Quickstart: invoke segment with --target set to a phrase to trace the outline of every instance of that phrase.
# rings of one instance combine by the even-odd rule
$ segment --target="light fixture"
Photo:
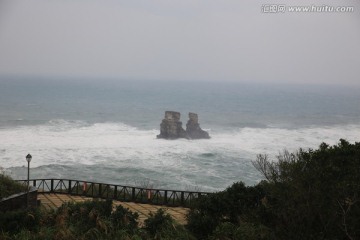
[[[28,162],[27,181],[27,207],[29,207],[29,185],[30,187],[29,181],[30,169],[29,171],[30,167],[30,163],[32,159],[32,157],[29,153],[26,157],[26,161]]]

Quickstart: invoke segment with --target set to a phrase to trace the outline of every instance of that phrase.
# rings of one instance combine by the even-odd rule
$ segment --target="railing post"
[[[113,199],[117,199],[117,186],[115,186],[114,191]]]
[[[148,203],[152,202],[151,199],[151,191],[148,189],[146,189],[146,194],[147,202],[150,202]]]
[[[76,181],[74,187],[76,186],[76,195],[80,194],[79,193],[79,183],[80,182]]]
[[[53,193],[54,191],[53,186],[54,188],[54,179],[51,179],[51,187],[50,192]]]
[[[182,190],[181,195],[181,206],[184,206],[184,193]]]
[[[164,196],[164,203],[166,206],[168,202],[167,195],[168,191],[166,190],[165,189]]]
[[[70,180],[69,179],[68,188],[68,194],[71,194],[72,187],[71,186],[72,181]]]
[[[33,180],[33,186],[36,187],[36,180]]]
[[[136,188],[132,187],[132,201],[135,201],[135,189]]]
[[[102,184],[99,183],[98,186],[99,186],[98,189],[98,196],[101,197],[102,195]]]

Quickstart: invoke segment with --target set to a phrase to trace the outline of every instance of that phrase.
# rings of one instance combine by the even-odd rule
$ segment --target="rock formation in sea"
[[[205,131],[200,128],[200,124],[198,122],[198,115],[195,113],[191,113],[190,111],[189,115],[189,119],[186,125],[186,131],[188,135],[189,138],[194,139],[208,139],[210,138],[209,133]]]
[[[210,137],[208,133],[200,128],[198,121],[198,115],[195,113],[189,113],[189,119],[186,126],[186,131],[182,128],[182,123],[180,120],[180,113],[172,111],[165,111],[165,117],[162,121],[160,125],[160,134],[156,138],[173,139],[181,138],[194,139],[209,139]]]
[[[184,138],[188,138],[186,131],[182,128],[182,123],[180,120],[180,113],[178,112],[170,111],[166,111],[165,113],[165,117],[162,121],[160,125],[160,133],[161,134],[157,135],[157,138],[171,139]]]

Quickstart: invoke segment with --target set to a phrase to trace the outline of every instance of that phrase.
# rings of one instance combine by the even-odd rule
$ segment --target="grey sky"
[[[0,76],[52,76],[57,77],[135,79],[237,81],[304,83],[318,83],[335,84],[340,83],[360,85],[360,1],[333,0],[317,1],[300,0],[274,1],[231,0],[62,0],[0,0]],[[307,5],[354,6],[355,11],[351,13],[262,13],[261,5],[273,3],[291,5]]]

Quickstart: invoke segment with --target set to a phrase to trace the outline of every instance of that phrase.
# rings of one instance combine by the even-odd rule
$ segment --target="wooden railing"
[[[108,199],[131,202],[155,204],[155,205],[178,206],[188,207],[195,199],[205,195],[212,194],[208,192],[183,191],[175,190],[154,189],[148,188],[136,187],[102,183],[91,182],[79,180],[63,179],[31,179],[29,185],[37,188],[39,192],[52,193],[65,194],[90,197],[95,198]],[[23,184],[27,185],[27,180],[17,180]]]

